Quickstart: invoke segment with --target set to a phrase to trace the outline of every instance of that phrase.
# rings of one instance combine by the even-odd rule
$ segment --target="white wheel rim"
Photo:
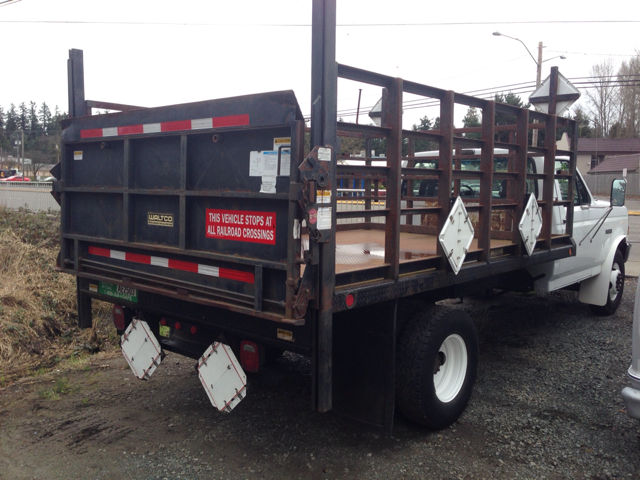
[[[440,348],[438,355],[434,361],[434,382],[435,392],[439,400],[444,403],[450,402],[457,396],[461,389],[465,380],[468,360],[466,345],[463,339],[458,334],[453,334],[446,338]]]
[[[616,263],[614,263],[612,269],[610,281],[609,297],[611,301],[615,301],[618,294],[617,283],[618,276],[621,275],[620,266]]]

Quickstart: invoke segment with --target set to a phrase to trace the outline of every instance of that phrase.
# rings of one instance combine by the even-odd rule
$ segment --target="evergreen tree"
[[[18,124],[18,129],[26,131],[30,130],[29,129],[29,111],[24,101],[19,105]]]
[[[419,123],[412,126],[412,131],[422,131],[435,130],[439,129],[439,116],[433,121],[426,116],[425,116],[420,119]],[[415,140],[415,152],[438,150],[438,143],[436,142],[425,140]]]
[[[18,129],[18,117],[15,105],[12,103],[9,110],[6,115],[6,119],[5,130],[8,133],[12,133]]]
[[[463,126],[468,128],[471,127],[479,127],[482,125],[481,122],[480,117],[475,107],[469,107],[465,116],[463,119]],[[481,139],[482,134],[479,132],[475,133],[466,133],[463,135],[467,138],[476,139]]]
[[[582,107],[579,105],[574,108],[574,112],[573,119],[577,122],[578,134],[579,138],[592,138],[594,134],[593,129],[591,125],[591,120],[588,115]]]
[[[38,112],[39,118],[39,122],[43,130],[47,131],[50,127],[52,116],[51,112],[45,101],[43,102]]]
[[[37,106],[35,102],[31,101],[29,104],[29,130],[32,136],[32,138],[36,135],[40,133],[40,129],[41,129],[38,115],[37,110]]]
[[[519,96],[511,92],[505,94],[495,94],[495,102],[506,104],[526,109],[530,108],[530,104],[525,104]],[[500,112],[496,112],[495,119],[495,125],[512,125],[516,124],[517,120],[516,116],[502,113]],[[495,141],[502,142],[509,142],[509,131],[497,131],[495,135]],[[529,135],[531,135],[530,131]]]

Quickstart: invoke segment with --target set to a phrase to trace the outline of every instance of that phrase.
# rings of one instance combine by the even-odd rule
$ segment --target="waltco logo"
[[[148,225],[156,225],[160,226],[173,227],[173,214],[156,213],[148,212]]]

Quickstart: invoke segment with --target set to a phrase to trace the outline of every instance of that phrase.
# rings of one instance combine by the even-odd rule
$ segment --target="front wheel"
[[[465,409],[471,396],[477,373],[478,357],[478,343],[477,334],[472,319],[463,311],[431,306],[422,310],[413,315],[404,328],[398,342],[396,377],[396,395],[397,405],[401,413],[411,420],[434,429],[443,429],[455,422]]]
[[[600,316],[609,316],[614,314],[620,303],[623,295],[624,287],[625,269],[624,258],[621,252],[617,250],[614,256],[614,260],[610,274],[610,280],[608,286],[607,302],[602,306],[594,305],[590,305],[592,312]]]

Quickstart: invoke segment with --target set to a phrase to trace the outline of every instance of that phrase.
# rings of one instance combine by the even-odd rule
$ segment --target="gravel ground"
[[[587,306],[579,303],[575,292],[557,292],[546,295],[509,294],[491,299],[465,299],[464,303],[449,302],[451,308],[463,308],[476,320],[480,338],[480,366],[475,392],[463,417],[450,428],[436,433],[398,419],[391,438],[348,424],[331,414],[319,415],[309,410],[310,380],[309,363],[304,357],[287,354],[278,362],[277,369],[285,374],[277,386],[251,382],[248,397],[228,416],[213,410],[194,373],[192,360],[170,353],[150,382],[136,381],[122,357],[94,357],[84,366],[22,381],[0,389],[0,479],[132,478],[137,479],[338,478],[554,478],[640,478],[640,424],[626,415],[619,391],[627,385],[626,370],[630,362],[632,313],[636,281],[628,278],[623,303],[614,317],[594,317]]]

